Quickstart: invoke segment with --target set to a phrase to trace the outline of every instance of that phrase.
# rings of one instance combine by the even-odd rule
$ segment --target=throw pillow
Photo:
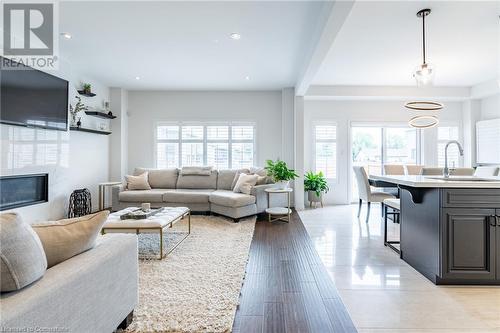
[[[181,175],[185,176],[186,175],[193,175],[210,176],[212,172],[213,167],[211,166],[207,166],[209,167],[182,167],[181,171]]]
[[[32,225],[33,229],[38,235],[45,251],[49,268],[70,258],[94,247],[98,235],[109,214],[108,210],[92,214],[76,218],[64,219],[57,221],[51,221]]]
[[[266,176],[258,176],[257,180],[256,185],[264,185],[268,183],[268,177]]]
[[[5,213],[0,215],[0,270],[1,292],[6,292],[18,290],[34,282],[43,276],[47,268],[47,261],[42,244],[38,236],[28,224],[22,221],[19,215],[15,213]]]
[[[252,187],[255,186],[257,181],[258,177],[257,175],[248,175],[242,172],[239,176],[238,180],[233,190],[233,192],[238,193],[250,194],[251,192]]]
[[[127,189],[132,190],[150,190],[151,188],[148,182],[148,172],[144,172],[144,173],[138,176],[127,175],[126,177],[127,185]]]

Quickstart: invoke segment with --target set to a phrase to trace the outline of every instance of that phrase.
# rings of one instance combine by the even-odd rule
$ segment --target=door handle
[[[494,215],[489,215],[491,216],[488,216],[490,226],[494,227],[498,225],[498,216]]]

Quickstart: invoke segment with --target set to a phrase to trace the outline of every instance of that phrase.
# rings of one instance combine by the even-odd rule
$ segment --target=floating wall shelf
[[[81,95],[88,97],[93,97],[97,95],[94,93],[87,93],[83,90],[78,90],[78,93]]]
[[[70,130],[77,131],[92,133],[97,134],[104,135],[108,135],[112,133],[108,131],[105,131],[94,129],[85,128],[72,126],[71,125]]]
[[[111,119],[115,119],[116,117],[117,116],[107,114],[107,113],[95,111],[85,111],[86,114],[90,116],[99,117],[97,118]]]

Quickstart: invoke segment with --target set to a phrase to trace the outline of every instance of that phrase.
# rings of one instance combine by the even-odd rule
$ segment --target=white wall
[[[499,94],[481,99],[481,120],[488,120],[493,119],[500,118],[500,94]]]
[[[70,131],[66,132],[50,130],[34,129],[8,125],[0,125],[1,145],[1,175],[10,175],[36,173],[49,173],[49,203],[40,204],[16,209],[27,222],[41,221],[49,219],[58,219],[66,216],[69,196],[74,189],[87,187],[91,192],[93,200],[93,210],[97,209],[97,183],[108,180],[109,164],[109,136],[80,132]],[[74,97],[77,93],[76,88],[80,89],[82,82],[91,82],[93,91],[98,95],[92,98],[81,98],[86,105],[102,108],[103,102],[109,100],[109,88],[74,71],[69,64],[63,62],[60,66],[60,70],[52,74],[70,81],[70,87],[69,91],[70,103],[75,104]],[[82,126],[94,127],[103,120],[82,115]],[[46,141],[33,141],[35,134]]]
[[[226,121],[247,121],[256,123],[256,164],[263,166],[266,159],[275,159],[281,157],[282,151],[282,95],[280,91],[221,92],[217,91],[182,92],[160,91],[129,91],[128,107],[129,107],[128,173],[136,167],[155,167],[154,153],[155,145],[155,127],[157,122],[164,121],[191,121],[195,122]]]
[[[305,104],[304,137],[304,165],[305,171],[311,170],[313,165],[312,154],[312,129],[313,123],[320,121],[335,122],[337,126],[337,181],[330,183],[330,191],[325,197],[325,203],[345,204],[350,202],[351,167],[350,136],[351,138],[350,127],[352,122],[399,123],[405,126],[412,114],[403,107],[405,101],[377,101],[355,100],[350,101],[340,100],[323,101],[307,100]],[[439,114],[440,121],[444,124],[451,122],[456,123],[462,128],[462,102],[445,102],[445,107]],[[437,130],[433,129],[424,130],[424,162],[429,165],[435,165]]]

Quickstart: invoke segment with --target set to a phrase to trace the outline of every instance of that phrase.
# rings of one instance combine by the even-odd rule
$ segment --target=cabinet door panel
[[[443,209],[443,230],[442,249],[443,253],[442,268],[442,277],[449,279],[495,279],[496,275],[496,257],[495,252],[497,227],[490,225],[491,219],[489,217],[495,214],[495,210],[491,209]]]

